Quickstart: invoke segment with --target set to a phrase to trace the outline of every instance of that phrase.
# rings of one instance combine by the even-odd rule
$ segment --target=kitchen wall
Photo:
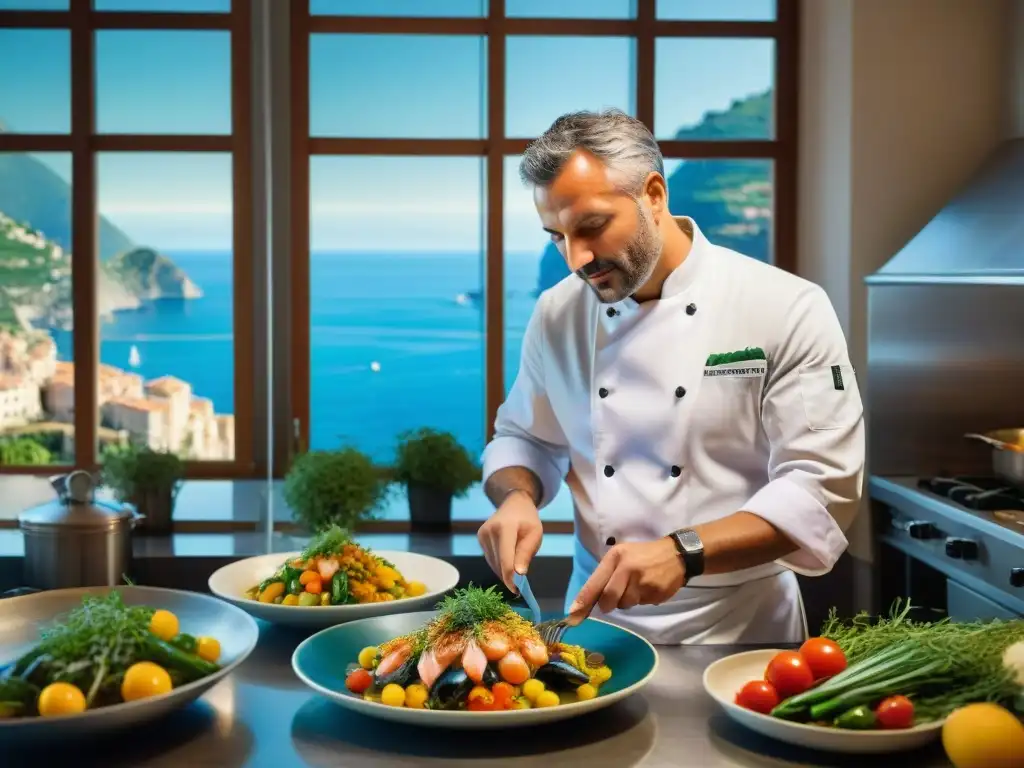
[[[802,10],[799,261],[801,274],[826,287],[847,333],[853,364],[862,372],[866,366],[866,291],[862,280],[893,256],[944,204],[999,142],[1013,135],[1024,135],[1024,0],[805,0]],[[870,607],[871,535],[867,504],[850,534],[851,550],[863,579],[856,580],[855,601],[861,607]],[[864,391],[866,407],[870,407],[870,392]]]

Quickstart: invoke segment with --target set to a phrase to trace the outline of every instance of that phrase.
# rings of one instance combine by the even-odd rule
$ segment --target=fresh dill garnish
[[[495,586],[484,589],[470,585],[465,589],[457,589],[437,604],[438,615],[436,620],[439,625],[443,625],[445,631],[451,631],[477,627],[484,622],[501,619],[511,610],[500,593],[495,592]]]
[[[1024,640],[1024,620],[955,622],[946,617],[934,622],[917,621],[910,618],[911,602],[897,600],[888,616],[873,616],[863,611],[850,620],[841,620],[833,609],[824,623],[820,635],[837,642],[849,662],[849,669],[879,664],[880,673],[863,678],[877,686],[883,686],[896,675],[917,674],[916,679],[906,681],[898,693],[913,694],[916,715],[919,721],[941,718],[960,706],[976,701],[1010,702],[1022,692],[1013,672],[1004,665],[1003,655],[1007,647]],[[882,662],[891,657],[887,671]],[[819,696],[829,689],[823,684]]]
[[[352,541],[348,532],[335,524],[317,534],[302,552],[299,559],[308,560],[320,556],[330,556],[339,552]]]

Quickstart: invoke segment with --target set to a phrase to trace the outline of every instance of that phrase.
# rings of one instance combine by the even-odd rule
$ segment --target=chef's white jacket
[[[799,548],[775,563],[727,574],[695,577],[666,604],[613,611],[606,617],[661,643],[793,642],[804,638],[808,629],[794,572],[810,575],[827,573],[848,545],[845,533],[857,510],[863,481],[864,441],[862,403],[843,332],[828,297],[820,287],[790,273],[710,243],[691,219],[681,218],[675,222],[693,236],[688,258],[666,279],[660,300],[639,304],[631,298],[603,305],[581,278],[572,274],[540,296],[525,333],[518,376],[497,415],[495,436],[483,452],[484,479],[503,467],[524,466],[536,473],[543,485],[542,508],[552,500],[565,478],[574,499],[576,550],[567,606],[603,556],[616,542],[645,541],[743,510],[768,520]],[[760,348],[764,356],[722,365],[713,356]]]

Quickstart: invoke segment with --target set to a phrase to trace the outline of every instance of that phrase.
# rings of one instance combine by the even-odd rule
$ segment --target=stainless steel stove
[[[890,604],[895,597],[906,596],[931,611],[944,612],[956,620],[1024,617],[1024,493],[993,477],[975,476],[871,477],[870,486],[873,502],[882,605]]]

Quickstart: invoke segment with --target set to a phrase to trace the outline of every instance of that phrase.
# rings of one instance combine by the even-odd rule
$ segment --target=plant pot
[[[407,489],[410,514],[411,530],[418,533],[427,532],[451,532],[451,515],[452,493],[417,484],[409,484]]]
[[[133,501],[138,513],[145,516],[138,522],[137,533],[144,535],[170,535],[172,531],[172,517],[174,506],[174,491],[168,487],[161,489],[147,489],[136,494]]]

